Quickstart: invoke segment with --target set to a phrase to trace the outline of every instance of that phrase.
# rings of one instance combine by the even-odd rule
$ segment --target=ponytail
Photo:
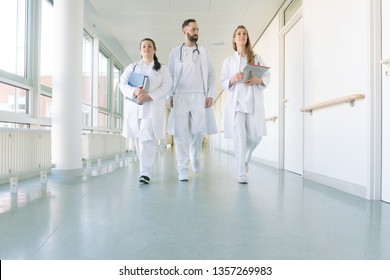
[[[161,63],[159,62],[157,57],[155,53],[153,58],[154,60],[154,64],[153,68],[155,71],[159,71],[159,70],[161,67]]]

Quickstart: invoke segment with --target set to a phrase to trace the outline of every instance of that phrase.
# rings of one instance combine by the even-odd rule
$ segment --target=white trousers
[[[255,126],[256,120],[254,114],[238,112],[236,112],[234,122],[234,135],[233,139],[234,143],[235,155],[237,163],[238,173],[238,177],[246,177],[246,172],[245,163],[249,164],[253,152],[258,145],[262,139],[261,137],[256,137],[256,131]]]
[[[179,174],[186,175],[188,171],[190,160],[198,159],[201,148],[205,126],[205,96],[202,94],[176,94],[174,97],[174,136],[176,149],[177,169]]]
[[[196,133],[191,137],[190,148],[190,157],[191,161],[199,160],[200,152],[201,152],[204,134],[205,133]]]
[[[157,145],[156,140],[154,136],[152,125],[152,119],[139,119],[140,129],[139,137],[133,139],[135,144],[136,150],[139,160],[140,172],[140,176],[144,175],[150,177],[151,177],[152,169],[154,162],[157,150]]]

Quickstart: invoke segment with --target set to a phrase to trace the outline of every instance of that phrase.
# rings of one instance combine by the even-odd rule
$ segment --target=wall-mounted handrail
[[[278,118],[277,116],[271,116],[266,118],[266,122],[271,121],[275,122]]]
[[[390,65],[390,58],[386,58],[388,59],[384,59],[380,60],[380,63],[383,65]]]
[[[323,102],[304,107],[300,109],[302,112],[306,112],[311,113],[315,110],[335,105],[345,103],[349,103],[353,107],[356,100],[364,99],[366,95],[360,94],[353,94],[351,95],[350,95],[338,98]]]
[[[278,118],[278,116],[269,116],[271,117],[267,117],[265,120],[266,122],[271,121],[275,122]],[[225,131],[223,130],[218,131],[221,133],[222,133]]]

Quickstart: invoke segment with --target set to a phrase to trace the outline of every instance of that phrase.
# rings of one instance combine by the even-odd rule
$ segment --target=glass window
[[[109,125],[109,118],[108,114],[101,112],[99,112],[98,115],[98,126],[101,127],[108,127]]]
[[[84,33],[83,40],[83,103],[87,104],[92,105],[92,99],[93,93],[92,89],[93,81],[92,76],[93,78],[93,40],[91,36],[87,33]]]
[[[0,69],[21,76],[26,77],[26,44],[27,32],[26,21],[27,17],[26,12],[26,0],[0,0],[0,31],[2,43],[0,45]]]
[[[44,118],[51,118],[52,116],[52,100],[51,96],[42,95],[41,93],[40,100],[40,116]]]
[[[93,122],[93,79],[93,38],[86,32],[84,32],[83,41],[83,94],[82,117],[82,121],[83,121],[82,125],[87,127],[91,127]]]
[[[122,125],[122,119],[118,117],[114,117],[114,121],[113,125],[114,127],[112,128],[121,129]]]
[[[116,65],[114,65],[113,76],[113,112],[116,114],[121,114],[122,109],[121,106],[121,95],[119,87],[120,72],[120,68]]]
[[[0,110],[5,111],[28,114],[28,102],[27,104],[29,90],[18,87],[10,85],[4,83],[0,83]]]
[[[90,106],[83,104],[82,107],[82,125],[87,127],[91,127],[92,125],[92,116],[93,118],[92,111],[92,106]]]
[[[53,52],[54,48],[53,43],[53,16],[54,10],[51,1],[46,0],[42,2],[41,30],[41,76],[40,80],[41,84],[52,88],[53,66]]]
[[[108,77],[109,58],[103,52],[99,51],[99,63],[98,67],[99,71],[98,76],[98,106],[102,108],[108,109]]]
[[[291,2],[289,6],[285,9],[284,14],[284,24],[286,25],[290,19],[294,18],[293,17],[296,13],[302,6],[302,0],[295,0]]]
[[[0,111],[5,111],[17,114],[28,114],[33,118],[37,117],[47,119],[52,117],[52,89],[54,61],[55,52],[53,39],[54,27],[54,11],[53,0],[40,0],[41,4],[28,0],[0,0],[0,32],[1,36],[0,53],[0,74],[6,78],[0,81]],[[102,44],[97,48],[97,40],[85,31],[83,38],[83,97],[82,114],[84,127],[109,127],[120,128],[122,120],[122,97],[118,85],[121,72],[123,67]],[[39,82],[35,85],[34,73],[30,73],[30,70],[39,69]],[[36,53],[33,49],[28,48],[33,45],[39,45],[38,56],[34,57]],[[41,7],[40,19],[36,18],[35,7]],[[35,30],[30,24],[36,26],[40,21],[39,30]],[[32,101],[39,102],[39,106],[30,106]],[[33,67],[32,63],[40,64],[37,68]],[[34,38],[40,38],[39,42],[33,42]],[[27,34],[30,30],[33,34]],[[39,92],[39,96],[34,95]]]

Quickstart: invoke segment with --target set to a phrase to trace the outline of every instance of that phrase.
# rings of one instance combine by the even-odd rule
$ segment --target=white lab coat
[[[209,97],[215,99],[215,71],[213,66],[211,60],[208,50],[204,46],[198,45],[199,54],[199,58],[201,61],[201,69],[203,84],[203,88],[205,97]],[[171,96],[175,95],[177,86],[183,69],[183,64],[180,59],[181,44],[172,50],[169,56],[169,69],[173,82],[173,86],[170,95]],[[217,133],[217,129],[216,122],[213,110],[211,107],[205,110],[205,122],[194,122],[192,128],[196,131],[203,131],[207,134],[212,134]],[[177,108],[173,107],[171,111],[168,121],[168,130],[170,134],[175,134],[175,129],[173,115],[174,114],[173,110],[179,110],[181,109],[189,111],[189,108]],[[202,125],[202,127],[197,127],[198,123]]]
[[[237,84],[233,84],[229,89],[229,79],[238,72],[240,72],[240,57],[237,52],[224,60],[221,72],[221,84],[227,96],[227,100],[225,109],[224,128],[224,134],[225,138],[232,139],[234,135],[234,120],[236,111],[237,97],[239,93]],[[261,137],[266,135],[265,108],[264,104],[263,89],[270,83],[270,74],[268,70],[262,78],[265,86],[257,85],[252,86],[254,93],[254,111],[256,122],[255,126],[256,130],[256,137]],[[255,64],[265,65],[265,63],[259,55],[256,55]]]
[[[166,99],[172,87],[172,80],[168,69],[166,66],[162,65],[159,71],[152,70],[149,76],[149,81],[150,81],[148,93],[154,101],[144,103],[142,106],[129,99],[133,98],[135,88],[129,85],[128,82],[130,74],[133,70],[136,72],[140,72],[140,65],[142,64],[142,60],[138,62],[130,64],[125,70],[120,79],[120,88],[124,97],[124,111],[123,136],[128,138],[133,137],[139,137],[140,129],[138,119],[147,118],[152,119],[153,136],[157,139],[161,139],[165,137],[165,109]],[[137,63],[137,66],[134,68]]]

